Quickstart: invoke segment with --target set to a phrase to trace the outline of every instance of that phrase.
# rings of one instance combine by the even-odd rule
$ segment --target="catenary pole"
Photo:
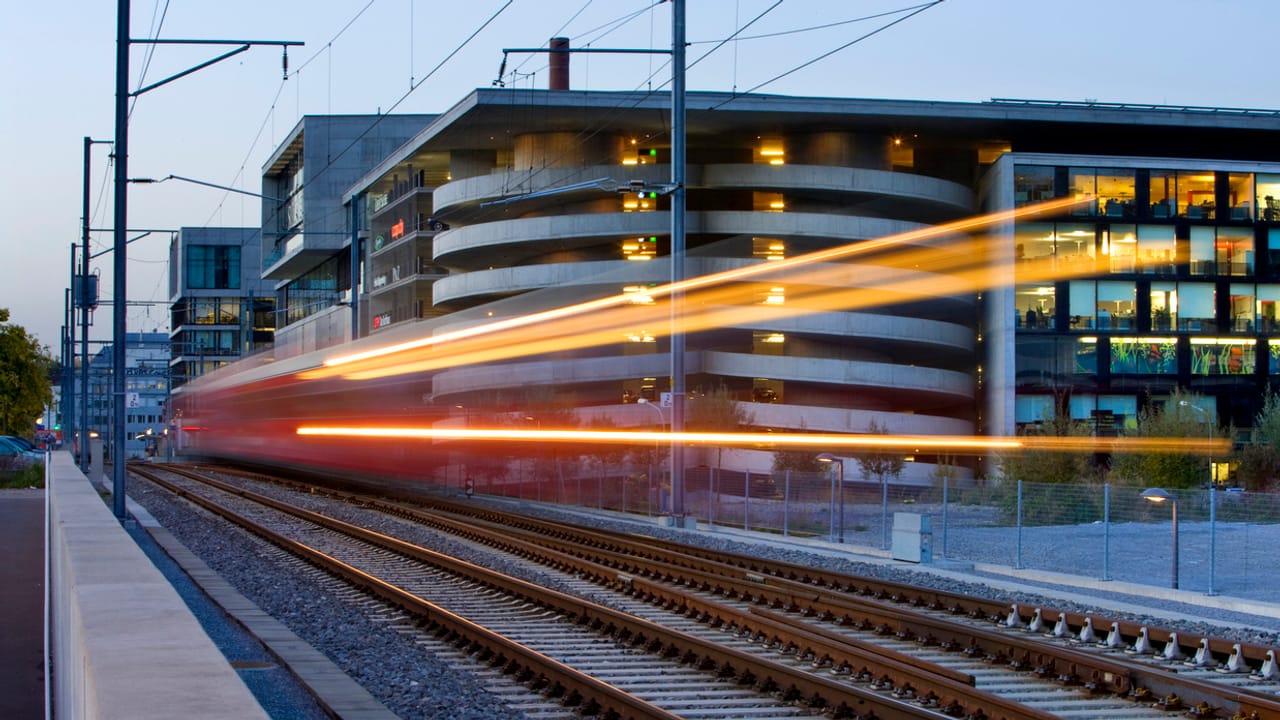
[[[129,94],[128,87],[130,39],[130,0],[118,0],[116,65],[114,197],[113,312],[112,377],[113,422],[112,427],[112,494],[114,516],[123,521],[126,517],[125,503],[126,417],[125,409],[126,310],[126,284],[128,160],[127,131]]]
[[[671,175],[674,188],[671,203],[671,283],[678,288],[685,277],[686,146],[685,141],[685,0],[672,0],[672,132]],[[671,296],[671,329],[670,348],[672,414],[671,429],[672,434],[671,465],[672,514],[679,524],[684,524],[685,506],[685,466],[683,442],[677,439],[685,428],[685,338],[683,328],[683,291],[677,289]]]

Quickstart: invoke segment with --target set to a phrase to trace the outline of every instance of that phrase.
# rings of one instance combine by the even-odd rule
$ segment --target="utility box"
[[[891,557],[896,560],[928,564],[932,562],[932,534],[929,516],[916,513],[907,513],[895,512],[893,519]]]
[[[105,487],[104,458],[104,450],[103,439],[100,437],[92,437],[89,442],[89,459],[90,465],[89,478],[93,483],[99,487]]]

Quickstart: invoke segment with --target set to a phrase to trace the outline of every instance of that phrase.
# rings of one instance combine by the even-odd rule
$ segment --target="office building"
[[[1104,433],[1132,424],[1138,410],[1178,386],[1207,396],[1217,421],[1248,429],[1264,392],[1280,376],[1274,306],[1280,291],[1280,112],[1006,100],[966,103],[690,93],[687,98],[688,192],[686,276],[723,272],[939,226],[950,221],[1047,199],[1080,198],[1079,204],[1056,214],[1003,223],[969,235],[982,238],[979,255],[955,232],[911,239],[891,251],[847,255],[814,265],[811,274],[762,275],[740,283],[729,322],[689,332],[686,364],[690,394],[724,386],[763,429],[863,434],[873,422],[895,434],[1006,435],[1044,419],[1058,398]],[[466,96],[348,189],[345,198],[368,217],[365,335],[434,318],[432,327],[477,322],[626,292],[647,303],[646,290],[669,281],[671,121],[667,94],[480,89]],[[638,399],[657,400],[670,388],[667,337],[652,327],[618,328],[616,342],[440,371],[434,375],[432,402],[466,408],[486,398],[552,394],[587,416],[606,414],[624,424],[652,424],[651,409],[633,408]],[[786,311],[846,290],[853,305],[797,315]],[[916,454],[901,481],[927,483],[934,458]],[[768,452],[736,454],[739,469],[767,469]]]

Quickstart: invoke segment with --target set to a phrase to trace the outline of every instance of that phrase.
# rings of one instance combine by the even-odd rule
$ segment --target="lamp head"
[[[1141,493],[1140,497],[1156,504],[1160,504],[1168,500],[1176,500],[1175,496],[1169,493],[1165,490],[1161,488],[1150,488]]]
[[[829,453],[821,453],[816,458],[817,461],[825,463],[837,462],[838,460],[836,457]]]

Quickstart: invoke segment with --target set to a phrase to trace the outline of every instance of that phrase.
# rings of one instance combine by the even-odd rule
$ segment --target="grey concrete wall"
[[[52,472],[48,490],[51,508],[49,536],[52,598],[54,716],[60,720],[143,720],[188,717],[206,720],[264,720],[268,717],[172,587],[120,525],[66,451],[51,455]]]

